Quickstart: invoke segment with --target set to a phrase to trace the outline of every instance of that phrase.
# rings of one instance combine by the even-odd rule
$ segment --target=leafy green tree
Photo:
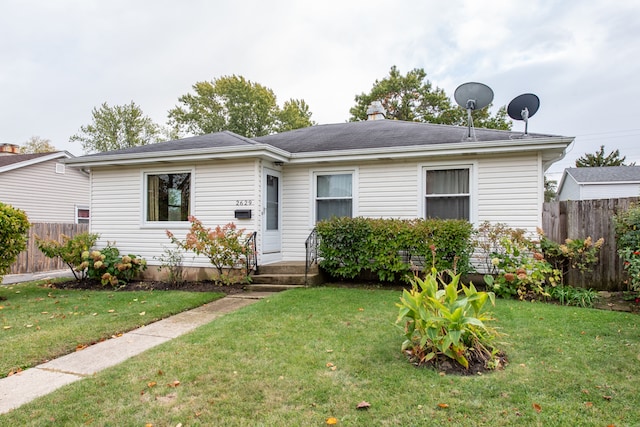
[[[549,202],[553,200],[556,196],[557,192],[557,182],[556,180],[552,180],[548,179],[545,175],[544,180],[544,198],[545,202]]]
[[[161,128],[142,112],[141,108],[132,101],[130,104],[111,107],[105,102],[99,107],[94,107],[92,111],[92,123],[81,127],[79,133],[70,137],[71,142],[81,142],[85,153],[102,152],[145,145],[163,140]]]
[[[20,151],[21,153],[26,154],[45,153],[58,151],[55,146],[54,147],[49,139],[40,138],[39,136],[32,136],[21,146]]]
[[[2,276],[8,272],[12,264],[16,261],[17,257],[26,247],[30,225],[27,216],[25,212],[10,205],[4,204],[0,202],[0,284],[2,281]]]
[[[282,132],[312,126],[316,124],[311,118],[312,113],[309,111],[309,107],[304,100],[290,99],[284,103],[283,108],[277,113],[276,128],[276,132]]]
[[[408,72],[403,76],[396,66],[392,66],[388,76],[381,80],[376,80],[370,92],[355,96],[356,105],[350,109],[351,116],[350,121],[359,121],[367,119],[367,110],[372,101],[380,101],[385,109],[389,119],[456,125],[467,125],[467,112],[452,102],[443,89],[433,86],[431,82],[426,79],[427,73],[421,68],[416,68]],[[480,127],[507,130],[511,129],[511,123],[507,116],[506,107],[501,107],[494,117],[489,112],[490,105],[482,109],[472,112],[475,127]]]
[[[302,100],[291,100],[286,102],[282,111],[277,104],[275,95],[271,89],[248,80],[241,76],[232,75],[220,77],[210,82],[198,82],[193,85],[193,92],[179,97],[180,105],[168,111],[169,126],[184,132],[197,135],[227,130],[248,137],[261,136],[284,130],[289,130],[313,125],[307,104]]]
[[[604,145],[601,145],[599,150],[595,154],[587,153],[576,160],[575,165],[577,167],[591,167],[614,166],[626,166],[624,162],[627,156],[621,157],[618,148],[605,156]],[[630,166],[635,165],[633,162]]]

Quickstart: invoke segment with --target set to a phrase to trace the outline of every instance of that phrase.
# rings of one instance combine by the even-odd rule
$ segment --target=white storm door
[[[263,254],[274,253],[279,253],[281,249],[281,195],[282,191],[281,186],[281,176],[280,172],[264,168],[264,175],[263,196],[264,204],[263,211],[264,215],[263,222]]]

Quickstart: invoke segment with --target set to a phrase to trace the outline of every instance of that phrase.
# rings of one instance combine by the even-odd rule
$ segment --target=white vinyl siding
[[[534,153],[529,155],[494,157],[478,160],[478,193],[477,200],[478,224],[487,221],[494,223],[501,222],[515,228],[523,228],[534,234],[537,228],[541,223],[541,214],[543,199],[543,192],[542,188],[543,176],[541,161]]]
[[[64,174],[56,173],[56,169],[61,163],[61,159],[53,159],[0,173],[0,201],[25,211],[30,222],[71,223],[76,223],[76,205],[89,205],[89,199],[90,187],[88,174],[73,168],[67,168]]]
[[[158,258],[163,254],[163,247],[171,245],[165,231],[169,228],[179,239],[183,239],[190,226],[189,222],[145,224],[144,220],[143,185],[143,174],[148,171],[156,173],[163,170],[161,165],[142,167],[94,168],[92,172],[93,182],[91,212],[91,231],[100,234],[99,246],[103,246],[112,241],[123,253],[133,253],[144,257],[150,265],[159,265]],[[247,233],[254,231],[259,209],[255,180],[258,169],[254,160],[232,162],[226,161],[171,165],[164,170],[167,172],[192,170],[193,197],[191,214],[200,220],[205,227],[213,228],[234,222],[238,228],[244,228]],[[203,257],[195,257],[189,251],[184,258],[185,267],[211,267],[209,260]],[[252,218],[247,220],[236,220],[234,214],[236,209],[251,209],[253,213]]]
[[[617,198],[636,197],[640,196],[640,184],[636,183],[608,183],[604,184],[583,184],[581,187],[581,200],[604,199]]]

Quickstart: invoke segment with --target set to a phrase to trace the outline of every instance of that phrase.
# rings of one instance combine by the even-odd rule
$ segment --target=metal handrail
[[[249,237],[245,243],[245,247],[246,263],[246,273],[248,277],[253,269],[257,274],[258,270],[257,245],[256,244],[257,232],[254,231]]]
[[[307,284],[307,279],[309,271],[311,266],[318,263],[318,250],[320,239],[316,228],[314,228],[306,239],[305,244],[306,257],[305,258],[305,284]]]

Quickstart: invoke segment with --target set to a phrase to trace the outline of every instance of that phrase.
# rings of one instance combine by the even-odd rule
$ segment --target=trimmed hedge
[[[471,235],[474,227],[466,220],[414,219],[410,220],[336,217],[329,220],[319,222],[316,227],[320,240],[320,266],[333,277],[349,279],[354,279],[365,272],[370,272],[377,276],[380,281],[391,282],[406,278],[412,271],[411,262],[416,261],[415,267],[429,270],[433,264],[438,271],[451,270],[464,274],[471,272],[470,258],[473,251]]]

